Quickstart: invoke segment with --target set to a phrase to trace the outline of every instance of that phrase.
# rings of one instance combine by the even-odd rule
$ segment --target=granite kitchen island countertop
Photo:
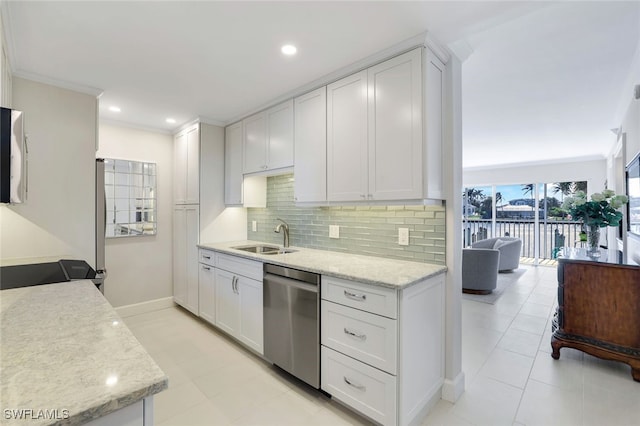
[[[351,280],[373,285],[397,289],[402,289],[447,271],[446,266],[409,261],[323,250],[312,249],[299,247],[289,247],[292,252],[284,254],[273,254],[269,255],[253,253],[240,250],[233,247],[239,247],[258,244],[275,246],[275,244],[247,240],[241,241],[214,243],[199,243],[200,248],[207,249],[259,261],[303,270],[344,279]]]
[[[0,387],[2,424],[38,425],[49,424],[80,424],[107,415],[166,389],[168,385],[167,377],[126,326],[112,307],[91,281],[83,280],[5,290],[0,291]],[[28,419],[16,419],[20,412]]]

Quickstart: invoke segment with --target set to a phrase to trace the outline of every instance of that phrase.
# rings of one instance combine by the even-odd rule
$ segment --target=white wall
[[[604,184],[607,178],[607,163],[605,157],[601,160],[566,162],[532,165],[515,165],[511,167],[503,167],[468,169],[463,169],[463,185],[468,186],[515,184],[544,183],[574,181],[587,181],[589,194],[604,189]]]
[[[224,201],[224,128],[205,124],[201,124],[201,158],[200,181],[200,243],[210,243],[226,241],[243,240],[247,239],[247,210],[243,208],[226,208]]]
[[[20,78],[13,78],[13,108],[24,111],[25,117],[25,131],[28,135],[29,168],[28,173],[28,198],[26,204],[0,206],[0,260],[66,255],[87,260],[91,265],[95,265],[95,214],[94,199],[97,98],[93,96],[51,86]]]
[[[114,307],[132,304],[172,296],[172,257],[173,139],[171,135],[108,124],[101,122],[99,129],[99,149],[95,156],[103,158],[113,158],[157,163],[157,234],[153,236],[111,238],[106,240],[105,255],[105,263],[108,273],[105,283],[105,296]]]

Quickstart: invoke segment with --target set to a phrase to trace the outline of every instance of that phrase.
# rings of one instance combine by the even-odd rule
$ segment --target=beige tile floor
[[[560,360],[554,361],[550,355],[550,321],[555,302],[556,281],[555,268],[523,266],[527,271],[515,285],[510,286],[495,305],[463,300],[462,313],[463,370],[466,376],[466,391],[455,405],[441,400],[424,420],[422,425],[557,425],[561,426],[580,425],[625,426],[640,425],[640,384],[631,379],[629,367],[623,364],[603,361],[572,349],[562,348]],[[155,422],[157,426],[222,425],[337,425],[370,423],[317,392],[311,391],[247,351],[220,332],[180,308],[171,308],[125,318],[126,323],[169,377],[169,388],[155,397]]]

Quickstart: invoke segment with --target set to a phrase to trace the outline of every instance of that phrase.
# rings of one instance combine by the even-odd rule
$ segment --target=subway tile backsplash
[[[295,246],[393,258],[445,265],[445,206],[349,206],[321,207],[296,207],[294,203],[293,174],[267,177],[267,208],[248,208],[248,239],[282,245],[284,235],[273,232],[279,217],[290,225],[290,245]],[[398,246],[398,229],[401,227],[409,228],[409,246]],[[339,225],[339,239],[329,238],[329,225]],[[257,221],[257,232],[252,232],[252,221]]]

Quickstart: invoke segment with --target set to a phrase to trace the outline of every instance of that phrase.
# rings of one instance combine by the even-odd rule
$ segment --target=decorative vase
[[[598,224],[594,222],[585,222],[585,226],[587,235],[587,252],[588,256],[593,257],[600,257],[599,245],[600,233],[600,228]]]

